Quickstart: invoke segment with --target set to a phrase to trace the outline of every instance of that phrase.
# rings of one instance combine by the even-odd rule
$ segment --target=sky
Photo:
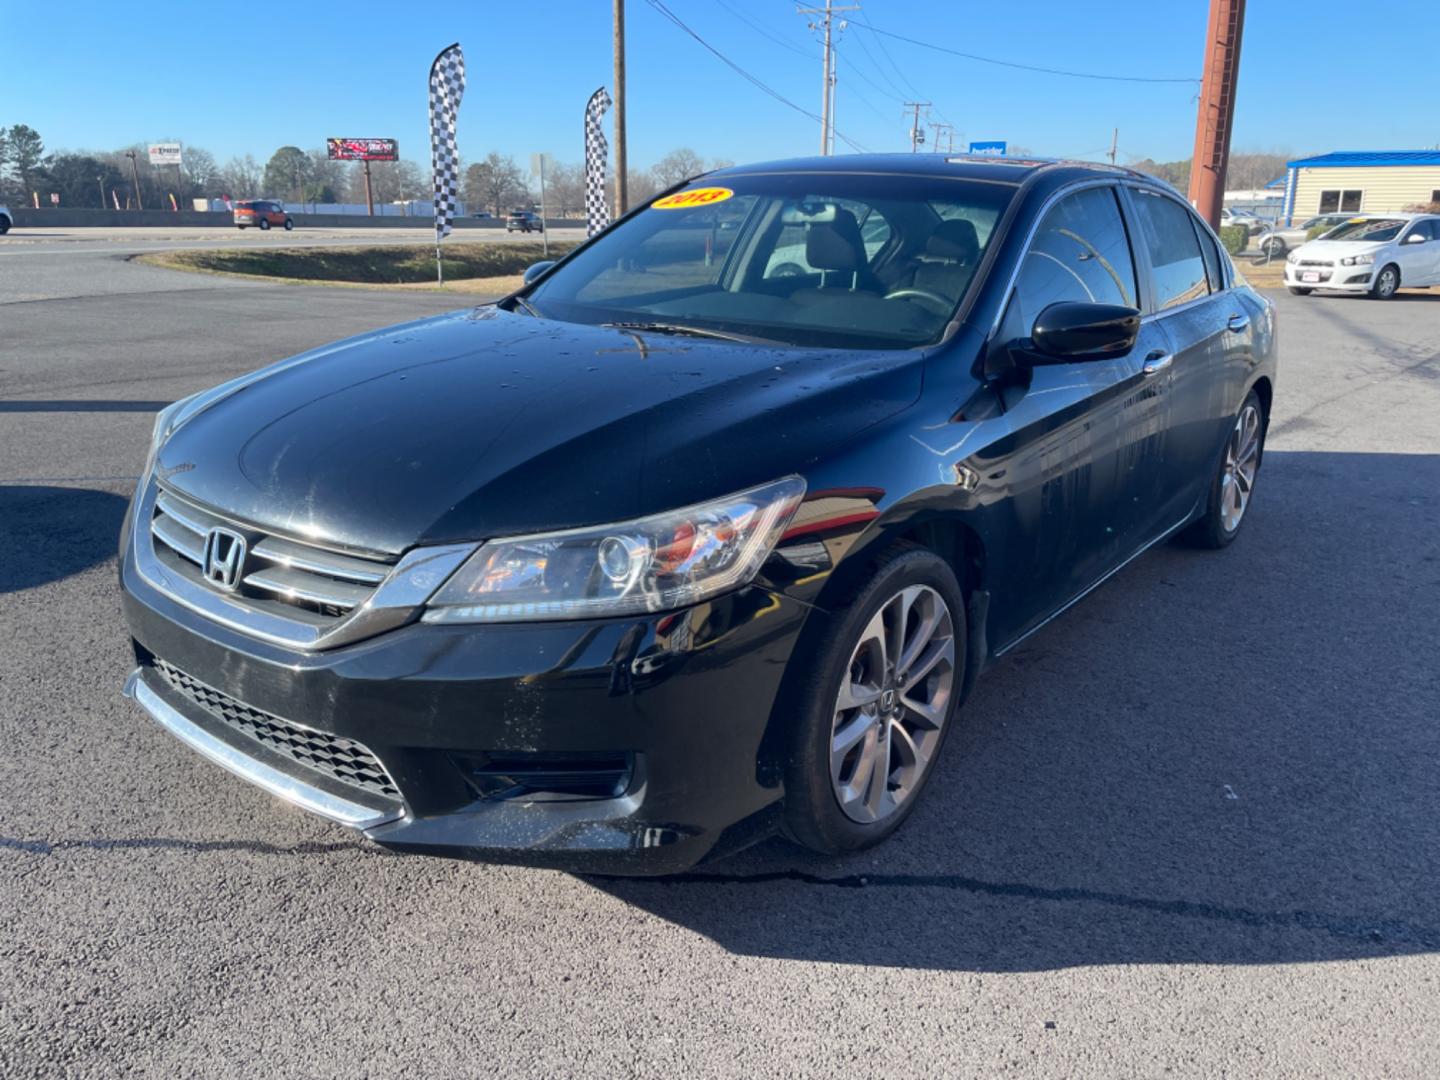
[[[459,116],[459,149],[470,162],[495,149],[525,162],[537,150],[570,162],[583,159],[582,109],[596,87],[612,85],[611,0],[558,0],[343,4],[181,4],[163,16],[110,0],[69,5],[63,40],[46,32],[22,46],[23,27],[37,18],[33,3],[0,0],[0,20],[10,42],[0,57],[0,127],[23,122],[39,130],[49,150],[103,149],[171,138],[208,149],[219,160],[251,152],[262,164],[278,146],[318,147],[327,136],[394,137],[404,157],[429,162],[426,79],[434,54],[457,39],[466,53],[469,83]],[[989,0],[834,0],[861,6],[838,36],[836,129],[856,146],[878,151],[909,150],[905,100],[931,101],[930,119],[954,124],[956,145],[998,138],[1041,155],[1100,158],[1118,127],[1119,160],[1172,160],[1190,156],[1209,0]],[[1233,150],[1308,154],[1343,149],[1415,149],[1440,145],[1431,41],[1406,59],[1404,33],[1380,33],[1369,48],[1356,49],[1353,2],[1251,0],[1245,28]],[[742,163],[812,153],[819,147],[819,123],[757,88],[670,21],[651,0],[627,0],[628,131],[630,165],[644,167],[678,146]],[[785,0],[662,0],[664,6],[735,64],[807,113],[820,113],[821,46],[792,1]],[[1429,0],[1382,0],[1366,7],[1364,24],[1434,31]],[[1178,83],[1111,81],[1019,70],[935,51],[876,30],[1011,63],[1130,78],[1195,80]]]

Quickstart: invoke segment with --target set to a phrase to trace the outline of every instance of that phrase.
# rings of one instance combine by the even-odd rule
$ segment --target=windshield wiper
[[[511,298],[516,306],[522,307],[526,313],[534,317],[539,318],[543,317],[537,308],[522,296],[515,296]]]
[[[624,331],[643,332],[702,337],[749,344],[762,343],[764,339],[693,326],[660,322],[636,321],[616,321],[599,324],[605,327]]]

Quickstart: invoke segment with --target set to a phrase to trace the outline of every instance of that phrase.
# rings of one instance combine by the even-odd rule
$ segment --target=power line
[[[759,34],[786,49],[797,54],[813,60],[817,54],[811,51],[805,50],[792,42],[787,41],[772,33],[743,13],[733,7],[725,0],[717,0],[720,6],[734,16],[747,24]]]
[[[662,0],[646,0],[654,9],[693,39],[705,49],[755,87],[784,105],[818,123],[822,118],[790,100],[731,60],[702,37],[665,6]],[[835,136],[857,151],[869,152],[866,148],[836,129],[831,128]]]
[[[1107,81],[1142,83],[1195,84],[1201,80],[1193,78],[1165,78],[1113,75],[1075,71],[1018,63],[961,51],[889,31],[855,19],[850,19],[851,24],[869,30],[873,33],[936,51],[983,63],[1015,69],[1068,77]]]

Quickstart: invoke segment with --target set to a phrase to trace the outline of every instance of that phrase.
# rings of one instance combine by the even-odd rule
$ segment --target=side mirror
[[[1031,336],[1032,349],[1027,358],[1033,363],[1064,363],[1111,359],[1126,355],[1134,346],[1140,327],[1141,316],[1138,310],[1124,306],[1083,302],[1059,302],[1046,307],[1035,321]]]
[[[1427,238],[1423,233],[1415,232],[1408,235],[1404,241],[1405,244],[1414,244],[1426,242]]]
[[[546,260],[531,265],[523,272],[523,284],[528,285],[545,273],[555,265],[556,260]]]

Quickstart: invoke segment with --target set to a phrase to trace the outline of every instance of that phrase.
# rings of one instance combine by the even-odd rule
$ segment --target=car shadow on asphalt
[[[18,592],[67,578],[114,556],[128,499],[113,493],[89,488],[30,485],[0,485],[0,594]]]
[[[17,399],[13,400],[0,400],[0,413],[55,412],[157,412],[169,405],[170,401],[89,399]]]
[[[1033,971],[1094,964],[1307,962],[1440,951],[1440,797],[1435,646],[1440,634],[1440,455],[1293,453],[1269,450],[1245,533],[1224,552],[1203,552],[1169,544],[1148,554],[986,673],[958,719],[931,784],[910,820],[884,846],[844,859],[822,859],[775,840],[670,879],[582,879],[592,886],[748,956],[957,971]]]

